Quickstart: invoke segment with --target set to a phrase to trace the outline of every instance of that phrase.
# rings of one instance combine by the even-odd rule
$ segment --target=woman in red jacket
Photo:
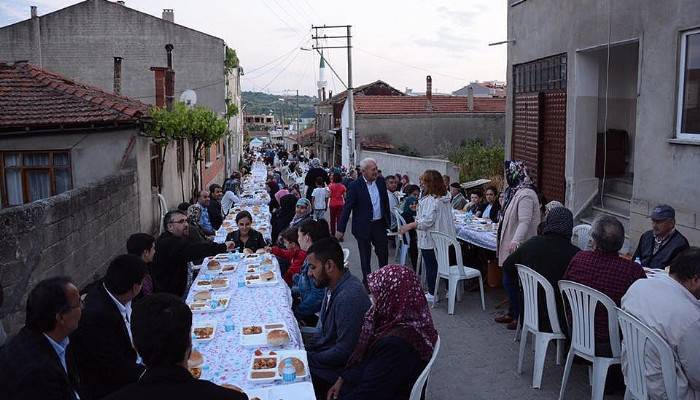
[[[274,246],[271,249],[271,253],[278,257],[289,261],[289,266],[283,277],[284,279],[291,288],[292,284],[292,279],[294,275],[299,273],[306,257],[306,252],[300,248],[298,241],[298,232],[297,228],[291,228],[282,232],[280,235],[283,241],[285,248]]]

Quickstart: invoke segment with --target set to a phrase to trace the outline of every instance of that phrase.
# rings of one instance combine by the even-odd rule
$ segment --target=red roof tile
[[[357,96],[354,101],[356,114],[410,114],[435,113],[505,113],[506,100],[493,98],[474,98],[474,111],[468,111],[467,98],[455,96],[433,96],[429,103],[426,96]]]
[[[147,114],[148,105],[133,99],[108,93],[100,89],[79,83],[58,74],[46,71],[25,62],[11,64],[0,63],[0,130],[9,130],[51,128],[66,126],[75,127],[97,125],[134,123]]]

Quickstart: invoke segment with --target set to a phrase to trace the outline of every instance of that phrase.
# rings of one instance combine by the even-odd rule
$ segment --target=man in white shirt
[[[700,400],[700,324],[700,261],[700,248],[692,247],[680,253],[671,263],[669,275],[664,272],[649,274],[649,278],[637,280],[628,290],[622,300],[622,308],[639,319],[643,323],[662,336],[674,351],[674,357],[676,364],[678,400]],[[655,351],[647,350],[645,357],[647,390],[651,399],[666,398],[659,358]],[[623,372],[627,367],[625,349],[622,356]]]
[[[133,346],[130,321],[131,317],[131,302],[140,292],[146,272],[146,264],[140,257],[128,254],[116,257],[109,265],[103,282],[99,282],[92,287],[87,296],[80,326],[71,338],[81,380],[81,393],[85,399],[99,399],[137,380],[145,368]]]
[[[399,200],[396,194],[397,188],[397,178],[393,175],[389,175],[385,179],[387,190],[389,205],[390,214],[391,220],[391,224],[390,229],[395,232],[397,225],[396,218],[393,211],[395,207],[397,207],[399,203]]]

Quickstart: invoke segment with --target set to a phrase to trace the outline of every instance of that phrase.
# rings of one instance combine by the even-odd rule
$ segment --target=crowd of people
[[[28,294],[25,326],[0,349],[0,399],[189,399],[195,396],[210,399],[247,399],[241,389],[220,386],[192,377],[186,368],[191,350],[192,312],[184,302],[191,279],[189,264],[220,253],[268,251],[278,258],[282,278],[292,293],[291,309],[300,326],[318,328],[304,339],[312,380],[317,399],[407,399],[415,381],[430,359],[438,339],[429,306],[435,302],[438,265],[431,230],[456,238],[453,210],[460,210],[498,224],[498,246],[493,257],[503,269],[503,284],[509,300],[509,310],[495,319],[515,330],[522,310],[516,264],[526,265],[544,276],[554,287],[564,278],[599,290],[659,333],[675,351],[680,399],[700,399],[700,363],[694,353],[700,344],[700,254],[675,227],[675,210],[662,204],[651,212],[652,230],[643,234],[631,258],[618,255],[625,239],[624,227],[615,217],[598,217],[591,228],[591,250],[580,249],[572,244],[573,213],[558,202],[543,203],[523,161],[506,161],[504,168],[506,187],[465,188],[434,170],[426,170],[414,184],[407,175],[382,173],[374,159],[363,159],[354,170],[325,165],[316,158],[272,146],[249,152],[241,170],[165,214],[160,236],[135,232],[125,244],[127,252],[111,261],[104,276],[80,293],[69,277],[53,277],[37,283]],[[243,183],[254,162],[267,163],[271,242],[253,228],[253,215],[243,210],[234,215],[237,229],[227,235],[223,244],[212,239],[241,196]],[[349,223],[357,245],[362,276],[352,275],[341,245]],[[596,341],[602,356],[610,353],[608,320],[604,310],[595,311]],[[389,265],[389,248],[395,235],[408,236],[408,265]],[[646,366],[650,392],[660,393],[663,389],[658,358]],[[427,289],[415,272],[419,253],[424,267]],[[563,322],[568,311],[559,297],[556,313]],[[607,381],[623,386],[622,372]],[[551,330],[547,317],[540,320],[540,330]],[[546,302],[540,300],[541,316],[546,316]],[[376,253],[378,264],[371,266],[371,251]],[[669,266],[668,273],[653,273]]]

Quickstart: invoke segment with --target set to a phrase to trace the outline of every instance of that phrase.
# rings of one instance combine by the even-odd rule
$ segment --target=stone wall
[[[115,256],[124,252],[127,237],[139,229],[139,218],[137,182],[135,171],[123,171],[118,175],[110,176],[90,186],[78,188],[50,198],[15,207],[0,210],[0,280],[4,293],[4,303],[0,309],[0,315],[6,331],[12,335],[24,324],[24,310],[28,293],[40,280],[59,275],[66,275],[71,277],[76,286],[82,288],[103,274],[110,260]]]

